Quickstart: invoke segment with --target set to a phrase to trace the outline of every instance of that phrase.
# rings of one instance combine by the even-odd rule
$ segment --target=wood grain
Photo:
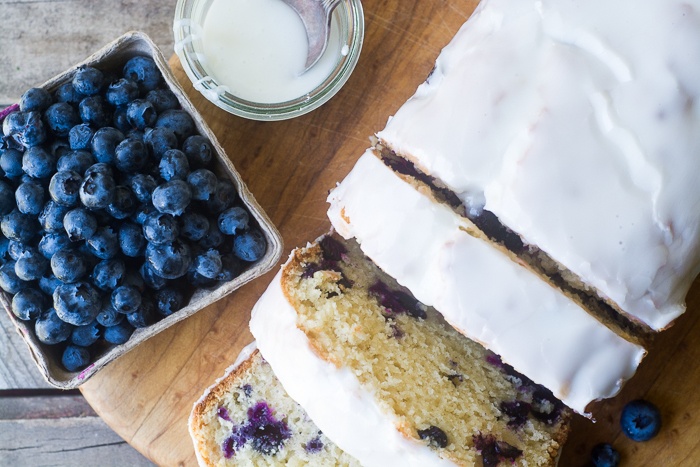
[[[303,117],[283,122],[253,122],[231,116],[209,103],[191,88],[176,58],[170,63],[198,109],[202,112],[253,193],[281,231],[287,251],[324,233],[330,225],[325,215],[327,191],[346,175],[368,144],[368,137],[383,127],[387,119],[410,96],[429,73],[438,54],[476,6],[477,1],[409,0],[364,0],[366,30],[364,50],[354,74],[339,94],[323,107]],[[81,388],[85,397],[110,426],[146,456],[161,465],[196,465],[185,423],[193,403],[235,358],[239,350],[252,339],[247,329],[250,309],[271,279],[273,272],[155,337],[103,370]],[[700,358],[699,322],[700,292],[696,286],[689,298],[689,313],[659,339],[637,375],[617,398],[594,405],[595,423],[577,416],[560,466],[586,466],[591,446],[600,441],[612,442],[624,455],[626,466],[700,465],[700,426],[695,419],[700,410],[700,373],[694,366]],[[661,406],[665,426],[659,437],[647,443],[631,443],[620,434],[617,417],[623,404],[636,397],[648,398]]]

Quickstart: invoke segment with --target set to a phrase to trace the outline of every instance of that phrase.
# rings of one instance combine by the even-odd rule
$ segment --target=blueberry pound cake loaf
[[[386,155],[404,158],[424,177],[451,191],[475,217],[494,218],[531,248],[541,252],[543,265],[578,289],[595,296],[643,328],[655,331],[664,329],[685,310],[685,297],[700,268],[700,186],[691,175],[700,171],[700,115],[695,110],[700,96],[700,66],[687,53],[700,50],[700,0],[651,0],[640,2],[625,0],[484,0],[441,54],[430,77],[377,135]]]
[[[201,466],[326,466],[359,467],[359,463],[336,446],[314,425],[302,408],[289,397],[253,343],[244,349],[237,361],[216,384],[209,388],[194,406],[189,421],[189,430],[193,440],[198,461]]]
[[[324,433],[345,451],[367,466],[426,466],[439,465],[486,466],[552,466],[567,434],[570,411],[546,389],[517,373],[497,356],[457,332],[433,309],[422,304],[364,256],[356,244],[333,236],[325,236],[316,243],[295,251],[254,308],[250,325],[260,349],[291,397],[299,403]]]

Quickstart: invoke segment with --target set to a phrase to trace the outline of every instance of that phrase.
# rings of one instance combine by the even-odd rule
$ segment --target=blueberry
[[[46,232],[42,237],[38,245],[38,250],[45,258],[50,259],[60,250],[70,245],[70,241],[64,232],[55,231],[53,232]]]
[[[57,162],[56,169],[58,171],[64,171],[68,170],[73,171],[81,175],[83,175],[87,169],[96,163],[96,161],[92,155],[92,153],[87,150],[73,150],[60,157]]]
[[[58,102],[62,102],[70,104],[77,106],[84,96],[77,91],[76,91],[71,82],[68,82],[58,87],[54,94],[55,100]]]
[[[62,284],[55,289],[53,295],[53,300],[54,308],[59,317],[64,321],[75,326],[80,326],[88,324],[93,321],[101,309],[101,299],[99,293],[87,282],[83,281],[69,284]]]
[[[19,292],[22,286],[22,282],[17,276],[15,272],[15,262],[9,261],[0,266],[0,288],[6,292],[10,294],[15,294]]]
[[[150,203],[140,205],[131,217],[132,220],[138,224],[142,225],[145,221],[148,216],[152,213],[158,212],[153,205],[149,202]]]
[[[429,445],[438,448],[445,448],[449,443],[448,438],[445,431],[436,426],[432,425],[427,428],[420,430],[416,430],[421,440],[428,440]]]
[[[90,239],[94,235],[98,227],[98,223],[94,216],[86,208],[76,208],[66,213],[63,219],[63,224],[69,239],[73,242]]]
[[[88,347],[94,343],[100,338],[101,332],[96,320],[86,325],[74,327],[71,334],[70,339],[72,344],[83,347]]]
[[[236,189],[230,180],[219,180],[215,193],[206,203],[207,209],[214,214],[218,214],[232,206],[236,199],[237,195]]]
[[[144,203],[150,203],[151,201],[152,193],[157,186],[155,179],[149,175],[141,174],[139,173],[130,178],[129,186],[139,202]]]
[[[137,83],[141,91],[149,91],[157,88],[161,79],[161,73],[154,61],[150,58],[141,56],[137,56],[130,59],[123,68],[123,76],[128,79]]]
[[[14,195],[12,187],[7,183],[0,180],[0,216],[8,214],[17,206],[14,200]]]
[[[0,264],[2,264],[7,260],[9,255],[8,254],[9,243],[10,241],[6,238],[4,236],[0,235]]]
[[[214,154],[214,150],[209,140],[203,136],[199,135],[194,135],[187,138],[182,145],[183,152],[187,155],[189,163],[193,167],[207,167],[211,163]]]
[[[78,204],[80,188],[83,181],[81,176],[77,172],[71,171],[58,171],[52,177],[49,184],[49,193],[53,201],[63,206],[71,207]]]
[[[151,129],[146,131],[144,137],[144,141],[153,156],[159,159],[168,149],[176,149],[178,146],[178,142],[177,137],[173,131],[164,127]]]
[[[92,283],[101,290],[113,290],[121,285],[126,275],[126,267],[122,260],[118,259],[112,259],[108,260],[103,260],[95,265],[91,277]]]
[[[15,272],[18,278],[24,281],[31,281],[40,279],[49,269],[49,262],[36,248],[31,247],[20,255],[15,264]]]
[[[119,251],[119,241],[117,232],[110,226],[103,226],[98,228],[94,235],[87,239],[86,243],[93,255],[101,259],[110,259],[115,257]]]
[[[126,314],[127,320],[134,328],[143,328],[149,326],[157,321],[155,311],[155,307],[152,301],[145,297],[139,308],[134,312]]]
[[[22,129],[26,123],[27,116],[27,112],[17,111],[13,111],[12,113],[8,114],[5,118],[2,123],[3,134],[6,136],[11,136],[20,133]]]
[[[620,460],[620,455],[618,451],[613,448],[609,443],[602,443],[593,447],[591,454],[591,460],[594,467],[618,467]]]
[[[180,105],[178,100],[174,93],[168,89],[155,89],[147,92],[146,98],[153,106],[158,113],[168,110],[174,109],[178,109]]]
[[[16,293],[12,299],[12,303],[11,307],[14,315],[21,320],[37,319],[47,307],[47,305],[45,297],[40,290],[33,288],[24,288],[17,293]]]
[[[188,210],[181,217],[181,235],[190,240],[195,241],[201,240],[208,233],[210,226],[209,220],[204,215]]]
[[[87,171],[79,190],[80,201],[89,209],[99,209],[108,207],[112,202],[114,198],[116,186],[114,180],[111,176],[101,173],[93,173],[87,174]]]
[[[70,337],[73,327],[73,326],[61,320],[58,316],[53,308],[51,308],[44,312],[37,319],[34,327],[36,336],[40,342],[50,345],[54,345],[65,341]]]
[[[129,122],[127,116],[127,105],[123,105],[116,108],[113,113],[113,118],[112,123],[114,128],[125,134],[134,129]]]
[[[62,137],[68,136],[71,128],[81,122],[78,114],[73,106],[64,102],[59,102],[50,106],[45,112],[44,117],[50,131],[56,135]]]
[[[114,344],[123,344],[127,342],[135,329],[129,324],[127,320],[124,320],[119,323],[113,326],[105,327],[104,334],[103,336],[105,341]]]
[[[189,114],[183,110],[166,110],[158,116],[155,126],[157,128],[162,127],[170,129],[175,133],[179,141],[183,142],[190,136],[196,132],[196,128],[194,122]]]
[[[4,236],[11,240],[15,240],[21,242],[29,242],[38,232],[40,227],[35,216],[23,214],[18,210],[14,210],[3,217],[0,223],[0,228]]]
[[[79,113],[81,120],[85,123],[90,124],[98,128],[106,127],[111,123],[113,118],[107,104],[101,96],[89,96],[80,101],[79,108]]]
[[[239,258],[245,261],[251,262],[256,261],[264,255],[267,247],[265,238],[261,231],[257,229],[252,229],[234,238],[233,253]]]
[[[156,304],[156,308],[159,314],[166,317],[181,309],[185,303],[185,297],[181,291],[171,287],[165,287],[155,293]]]
[[[216,280],[228,282],[239,276],[244,268],[242,261],[236,257],[232,254],[223,254],[221,260],[222,258],[222,267],[220,273],[217,275]]]
[[[161,245],[173,242],[179,236],[179,227],[177,222],[172,215],[158,212],[155,212],[147,216],[143,224],[143,235],[148,242],[157,245]]]
[[[135,82],[125,78],[120,78],[120,79],[111,83],[107,89],[106,94],[106,99],[112,106],[116,107],[125,105],[137,98],[139,93],[138,86]]]
[[[147,149],[144,143],[136,139],[125,139],[115,148],[115,164],[118,169],[123,172],[135,172],[142,168],[146,163],[148,159],[148,154]]]
[[[18,178],[24,174],[22,167],[23,153],[15,149],[5,149],[0,156],[0,167],[5,173],[6,177],[13,178]]]
[[[73,127],[69,132],[68,136],[70,148],[73,150],[86,149],[90,147],[90,143],[94,133],[90,125],[86,123],[82,123]]]
[[[94,157],[98,162],[109,163],[113,163],[115,159],[115,150],[119,143],[123,141],[125,137],[123,133],[117,129],[112,127],[103,127],[96,131],[91,141],[92,150]]]
[[[133,214],[137,207],[137,201],[131,190],[124,186],[116,186],[114,196],[112,203],[107,208],[107,212],[116,219],[124,219]]]
[[[55,160],[71,152],[70,146],[66,138],[59,138],[53,140],[50,145],[49,150],[50,154],[54,156]]]
[[[113,173],[112,166],[108,163],[102,163],[98,162],[89,167],[85,172],[85,176],[94,175],[98,174],[114,178],[113,177]]]
[[[70,283],[75,282],[82,278],[87,273],[87,265],[83,255],[79,252],[69,248],[63,248],[55,253],[51,258],[51,268],[54,275],[60,280],[65,283]]]
[[[661,416],[657,407],[653,404],[644,400],[634,400],[625,405],[622,411],[620,422],[623,433],[634,441],[646,441],[651,439],[658,434],[661,427]]]
[[[220,273],[222,269],[222,259],[218,250],[210,249],[207,251],[197,256],[194,261],[194,268],[197,273],[209,279],[215,279]]]
[[[126,256],[131,257],[137,257],[142,256],[145,250],[146,240],[144,237],[142,227],[134,223],[126,222],[119,227],[119,242],[122,253]]]
[[[192,192],[192,199],[203,201],[209,200],[211,196],[213,196],[217,189],[218,183],[218,179],[214,173],[206,169],[199,169],[190,173],[187,177],[187,181],[191,188]]]
[[[106,301],[102,309],[96,318],[96,321],[104,327],[108,327],[116,325],[120,323],[125,319],[125,315],[117,312],[112,306],[110,301]]]
[[[86,367],[90,362],[90,354],[87,348],[73,345],[68,345],[64,350],[61,361],[65,369],[71,372],[74,372]]]
[[[240,207],[234,207],[228,209],[220,214],[218,220],[218,225],[221,232],[227,235],[234,235],[248,228],[249,216],[246,210]]]
[[[210,222],[208,230],[198,243],[202,248],[206,249],[219,247],[224,242],[225,238],[224,234],[220,231],[215,222]]]
[[[11,259],[15,261],[19,259],[22,255],[27,254],[38,251],[33,245],[23,243],[13,240],[8,240],[7,247],[7,251],[8,255]]]
[[[22,95],[19,102],[20,110],[24,112],[35,111],[44,111],[53,103],[53,99],[49,92],[42,88],[31,88]]]
[[[182,214],[191,201],[191,190],[186,182],[179,180],[172,180],[157,187],[152,194],[152,199],[153,205],[158,211],[178,216]]]
[[[153,127],[156,122],[158,114],[152,103],[144,99],[136,99],[128,104],[126,110],[126,115],[128,123],[134,128],[141,130],[143,130],[148,127]]]
[[[73,78],[72,83],[75,90],[79,93],[88,96],[92,96],[99,93],[104,83],[104,76],[102,72],[95,68],[86,66],[78,69]]]
[[[22,170],[28,175],[33,178],[39,179],[49,177],[54,172],[56,164],[56,157],[40,146],[36,147],[28,148],[23,155],[22,160]]]
[[[185,180],[189,173],[189,165],[186,157],[184,153],[176,149],[171,149],[164,153],[159,163],[159,170],[161,178],[166,181],[175,180]]]
[[[192,261],[190,246],[177,239],[173,243],[162,245],[149,244],[146,249],[145,257],[150,266],[157,275],[167,279],[174,279],[184,276],[187,272]]]
[[[15,199],[18,210],[24,214],[38,215],[43,208],[45,200],[44,199],[44,189],[39,183],[33,182],[26,182],[21,184],[20,184],[15,192]]]
[[[27,148],[37,146],[45,142],[47,138],[47,133],[40,112],[36,111],[32,111],[27,114],[24,126],[16,136],[20,144]]]
[[[46,275],[39,279],[38,284],[41,291],[48,296],[52,296],[54,289],[63,283],[60,280],[51,274],[52,275]]]
[[[143,279],[145,285],[149,288],[155,290],[159,290],[166,286],[168,282],[168,280],[161,277],[155,273],[148,263],[143,263],[139,270],[140,275]]]

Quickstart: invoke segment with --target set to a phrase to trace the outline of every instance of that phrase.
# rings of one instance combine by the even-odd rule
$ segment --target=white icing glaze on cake
[[[437,309],[458,330],[498,354],[518,371],[550,389],[554,395],[579,413],[584,413],[589,402],[614,396],[625,380],[632,376],[645,353],[644,349],[626,341],[601,324],[576,304],[528,270],[510,259],[491,244],[466,234],[467,223],[447,207],[435,202],[398,177],[368,150],[346,178],[329,196],[330,207],[328,215],[336,231],[345,238],[356,237],[364,253],[386,272],[411,291],[418,300]]]
[[[657,330],[665,327],[685,310],[684,298],[700,267],[700,186],[695,179],[700,170],[700,59],[700,0],[587,0],[483,0],[475,13],[438,57],[434,73],[378,134],[381,141],[454,190],[464,201],[481,200],[503,223],[616,303],[623,311]]]
[[[297,314],[284,295],[281,286],[281,271],[275,277],[253,309],[249,328],[256,339],[260,351],[289,395],[300,405],[323,433],[343,450],[354,457],[366,467],[396,465],[411,467],[440,466],[453,466],[452,462],[440,458],[437,453],[426,446],[410,440],[400,434],[394,420],[380,410],[370,392],[362,387],[350,370],[336,367],[322,359],[314,353],[305,334],[297,328]]]

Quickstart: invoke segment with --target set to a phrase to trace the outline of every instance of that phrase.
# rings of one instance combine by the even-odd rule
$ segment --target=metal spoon
[[[330,34],[331,15],[335,7],[343,0],[282,0],[299,14],[306,30],[309,45],[307,58],[304,72],[310,68],[319,60],[326,48]]]

